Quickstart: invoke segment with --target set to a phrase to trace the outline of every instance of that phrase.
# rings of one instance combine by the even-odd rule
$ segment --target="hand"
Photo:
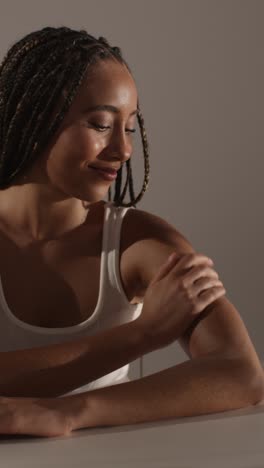
[[[207,257],[201,254],[187,254],[180,256],[173,255],[171,261],[167,261],[160,269],[147,288],[144,299],[141,315],[137,318],[135,322],[143,331],[144,338],[147,340],[152,350],[168,345],[182,335],[191,324],[197,314],[201,313],[208,305],[212,303],[226,292],[217,274],[212,267],[213,262]]]
[[[24,434],[49,437],[70,435],[71,429],[71,420],[68,416],[68,409],[67,405],[68,401],[66,398],[44,398],[0,397],[0,434]]]

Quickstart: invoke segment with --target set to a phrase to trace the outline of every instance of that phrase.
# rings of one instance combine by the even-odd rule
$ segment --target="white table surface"
[[[40,468],[44,467],[83,468],[178,468],[264,468],[264,401],[257,405],[246,408],[214,414],[133,425],[106,427],[79,430],[72,432],[70,436],[64,437],[48,438],[25,436],[0,436],[0,467],[13,468]]]

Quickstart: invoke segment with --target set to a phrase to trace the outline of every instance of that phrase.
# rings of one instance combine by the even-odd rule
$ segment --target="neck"
[[[1,224],[13,232],[23,237],[25,243],[30,244],[58,238],[87,222],[93,223],[93,216],[98,207],[104,204],[102,200],[93,203],[73,198],[68,198],[52,200],[48,192],[40,192],[34,184],[26,184],[19,186],[15,185],[0,191],[0,216]]]

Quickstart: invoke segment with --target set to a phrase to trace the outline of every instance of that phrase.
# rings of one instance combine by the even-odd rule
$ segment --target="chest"
[[[86,232],[65,242],[57,242],[51,243],[43,249],[24,252],[4,236],[0,235],[0,249],[1,253],[0,272],[5,299],[12,314],[19,319],[32,325],[47,327],[63,327],[72,326],[82,322],[92,315],[98,302],[101,268],[102,228],[91,234]],[[128,301],[132,304],[136,303],[136,294],[135,290],[136,280],[132,261],[131,263],[133,244],[128,224],[124,219],[120,235],[120,249],[118,263],[121,282]]]

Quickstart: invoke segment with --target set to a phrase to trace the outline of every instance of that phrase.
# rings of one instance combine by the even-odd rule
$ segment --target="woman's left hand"
[[[71,434],[70,401],[67,397],[57,398],[35,398],[13,397],[0,397],[0,434],[23,434],[48,437],[65,436]]]

